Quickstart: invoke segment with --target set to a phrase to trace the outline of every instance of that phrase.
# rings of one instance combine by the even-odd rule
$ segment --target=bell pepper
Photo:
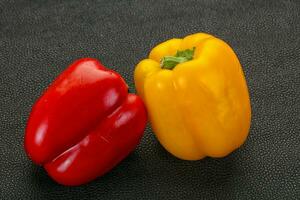
[[[198,160],[207,156],[212,157],[224,157],[242,145],[246,139],[249,131],[251,115],[250,101],[246,81],[241,66],[237,57],[231,47],[223,41],[211,35],[203,33],[198,33],[187,36],[182,39],[171,39],[160,44],[153,48],[149,55],[149,58],[143,60],[136,66],[134,74],[135,84],[138,94],[141,96],[145,103],[153,130],[159,141],[167,151],[179,158],[187,160]]]
[[[25,138],[25,150],[34,163],[44,166],[48,174],[57,182],[64,185],[79,185],[90,181],[106,173],[127,156],[138,144],[141,138],[146,125],[147,117],[146,111],[142,99],[133,94],[128,94],[128,87],[120,75],[115,72],[104,67],[98,60],[88,58],[78,60],[69,66],[50,86],[37,101],[34,105],[27,124]]]

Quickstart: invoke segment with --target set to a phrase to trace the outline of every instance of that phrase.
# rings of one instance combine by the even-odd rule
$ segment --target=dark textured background
[[[0,146],[0,199],[7,199],[151,199],[296,199],[300,197],[300,102],[300,1],[227,1],[215,0],[193,1],[79,1],[49,1],[35,0],[33,1],[0,2]],[[225,40],[234,48],[242,64],[250,90],[253,114],[251,130],[248,140],[240,149],[223,159],[214,159],[208,158],[195,162],[182,161],[171,156],[157,143],[149,125],[138,149],[108,174],[88,184],[78,187],[64,187],[57,184],[50,179],[42,168],[33,165],[24,153],[23,146],[24,128],[33,103],[54,78],[76,59],[88,56],[98,58],[107,66],[117,71],[124,76],[133,92],[133,67],[142,59],[146,57],[150,49],[156,44],[173,37],[181,37],[194,32],[208,32]]]

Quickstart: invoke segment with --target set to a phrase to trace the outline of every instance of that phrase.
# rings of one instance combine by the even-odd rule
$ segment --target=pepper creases
[[[90,181],[106,173],[133,151],[138,144],[143,134],[147,120],[147,116],[145,108],[141,98],[133,94],[128,94],[128,87],[122,77],[115,72],[104,67],[97,59],[85,58],[76,61],[67,68],[50,86],[37,101],[34,105],[27,124],[25,138],[25,149],[28,155],[36,164],[43,165],[50,176],[59,183],[65,185],[79,185]]]
[[[177,38],[169,40],[158,45],[151,50],[148,58],[143,60],[136,66],[134,74],[135,84],[138,93],[143,99],[146,105],[153,130],[158,139],[165,149],[175,156],[182,159],[189,160],[196,160],[201,159],[207,156],[214,157],[221,157],[225,156],[242,145],[246,139],[250,128],[251,114],[250,100],[247,86],[240,62],[231,47],[223,41],[211,35],[203,33],[197,33],[187,36],[182,39]]]

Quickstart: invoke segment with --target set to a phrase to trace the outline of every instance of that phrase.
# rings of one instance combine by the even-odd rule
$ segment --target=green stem
[[[181,51],[177,51],[176,55],[174,56],[164,56],[161,61],[161,65],[162,69],[167,69],[172,70],[177,64],[181,63],[186,62],[193,59],[194,54],[195,50],[195,47],[191,48],[193,49],[188,49]]]

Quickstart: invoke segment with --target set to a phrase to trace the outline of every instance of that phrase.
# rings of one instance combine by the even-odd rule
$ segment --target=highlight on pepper
[[[141,96],[145,103],[153,130],[158,140],[167,151],[179,158],[187,160],[198,160],[207,156],[212,157],[224,157],[242,145],[245,141],[249,132],[251,117],[251,111],[250,100],[247,85],[241,65],[236,55],[230,46],[220,39],[208,34],[202,33],[196,33],[181,39],[176,38],[163,42],[152,49],[148,58],[139,62],[135,69],[134,76],[135,84],[137,92]]]

